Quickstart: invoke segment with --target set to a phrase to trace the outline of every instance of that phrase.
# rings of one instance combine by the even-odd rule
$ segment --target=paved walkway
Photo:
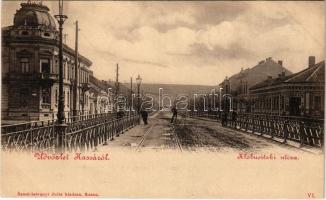
[[[153,115],[149,117],[148,124],[145,126],[141,120],[141,124],[119,135],[119,137],[115,137],[114,140],[109,142],[108,145],[100,146],[99,149],[104,150],[105,148],[118,147],[125,147],[131,149],[140,150],[144,148],[157,149],[174,149],[178,148],[178,144],[176,140],[174,135],[173,126],[169,121],[170,120],[169,116],[161,112],[158,112]]]

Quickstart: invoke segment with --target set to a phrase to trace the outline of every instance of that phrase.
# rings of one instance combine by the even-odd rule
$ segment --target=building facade
[[[58,107],[59,85],[58,77],[59,71],[58,45],[59,41],[58,32],[54,18],[50,15],[49,10],[45,5],[28,2],[21,4],[21,8],[15,14],[12,26],[2,28],[2,120],[21,120],[28,121],[56,119],[56,115]],[[63,46],[64,62],[63,79],[64,77],[65,116],[68,117],[72,116],[73,106],[73,102],[76,101],[77,105],[78,114],[89,114],[89,78],[91,61],[82,55],[78,55],[78,79],[77,96],[74,98],[73,91],[75,78],[75,53],[73,49],[64,44]]]
[[[105,81],[98,80],[97,78],[92,75],[90,75],[90,89],[89,93],[90,97],[90,107],[89,114],[94,114],[107,113],[113,110],[113,101],[114,95],[112,91],[111,86]]]
[[[252,101],[249,89],[252,86],[264,80],[268,77],[271,78],[276,78],[282,72],[285,76],[292,73],[284,67],[281,60],[276,61],[269,57],[264,60],[259,61],[256,65],[251,68],[243,69],[242,67],[240,72],[230,77],[230,78],[226,77],[224,81],[218,85],[222,88],[222,93],[223,95],[227,94],[232,96],[232,108],[238,112],[251,112],[251,107]]]
[[[319,118],[323,118],[324,114],[324,105],[325,81],[324,83],[325,75],[325,63],[323,60],[315,65],[315,57],[310,56],[307,68],[297,73],[287,76],[281,74],[276,78],[269,78],[265,81],[261,82],[250,88],[250,93],[253,99],[254,103],[252,106],[253,112],[258,113],[275,115],[296,116],[301,116]]]

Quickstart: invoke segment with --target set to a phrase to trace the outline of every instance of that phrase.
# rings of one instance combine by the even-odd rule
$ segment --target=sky
[[[135,78],[139,73],[145,83],[163,83],[209,85],[217,85],[226,77],[237,73],[243,68],[253,67],[261,60],[271,57],[276,61],[283,60],[283,66],[295,73],[306,68],[309,55],[316,56],[316,62],[324,59],[325,30],[324,1],[311,1],[287,2],[247,1],[180,2],[156,1],[152,2],[104,1],[65,1],[64,12],[69,18],[64,25],[64,32],[68,34],[66,40],[68,45],[74,48],[75,36],[74,21],[79,20],[79,52],[93,62],[91,68],[97,78],[107,80],[114,80],[116,64],[120,63],[120,82],[129,82],[131,77]],[[15,12],[20,8],[20,1],[2,1],[1,27],[12,25]],[[57,14],[57,1],[43,1],[43,4],[48,6],[52,15]]]

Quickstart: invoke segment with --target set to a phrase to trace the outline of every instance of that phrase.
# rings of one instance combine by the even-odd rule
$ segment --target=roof
[[[275,78],[273,79],[265,80],[256,84],[249,89],[251,90],[258,89],[264,87],[278,85],[284,83],[324,83],[325,73],[325,61],[321,61],[313,66],[305,69],[294,74],[282,77]]]
[[[91,61],[87,58],[79,53],[78,52],[78,57],[81,61],[85,62],[88,66],[91,66],[92,65],[92,61]],[[75,55],[75,50],[70,47],[67,45],[63,43],[63,50],[70,54],[71,55]]]
[[[48,13],[49,9],[47,6],[30,2],[26,3],[21,3],[21,7],[16,13],[14,19],[14,26],[25,26],[38,27],[40,26],[48,28],[52,30],[56,30],[56,26],[54,18]]]
[[[288,78],[285,82],[288,83],[308,82],[319,82],[323,83],[324,82],[325,74],[325,61],[322,61],[311,67],[306,68],[306,69],[294,74],[294,76]]]
[[[7,38],[11,40],[15,37],[9,34],[9,30],[20,28],[22,27],[26,29],[50,29],[50,31],[57,33],[56,26],[54,18],[50,15],[48,7],[42,4],[33,3],[32,1],[27,3],[21,3],[21,7],[16,13],[14,17],[14,25],[12,26],[2,27],[2,38],[3,42]],[[39,36],[35,35],[30,35],[29,37],[19,38],[20,41],[24,41],[33,42],[36,40],[37,43],[42,42],[46,42],[57,46],[59,41],[59,37],[56,37],[56,40],[44,38],[41,40],[39,40]],[[63,48],[64,52],[69,54],[73,56],[75,55],[75,50],[64,43],[63,44]],[[83,62],[88,66],[92,66],[92,62],[89,59],[79,53],[79,59]]]
[[[281,73],[284,71],[285,75],[289,75],[293,73],[291,72],[277,62],[275,61],[271,58],[267,58],[266,60],[261,61],[256,65],[254,67],[245,69],[246,70],[241,70],[239,73],[235,74],[229,78],[229,80],[231,84],[232,91],[236,90],[240,87],[241,83],[241,81],[246,81],[248,85],[248,87],[252,86],[264,80],[269,76],[276,77]]]
[[[108,85],[103,82],[92,75],[90,75],[89,79],[90,83],[94,84],[95,86],[103,90],[107,91],[108,87],[109,89]]]

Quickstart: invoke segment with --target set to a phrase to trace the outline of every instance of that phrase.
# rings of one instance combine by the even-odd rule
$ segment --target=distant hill
[[[140,90],[144,92],[144,96],[145,95],[153,97],[155,102],[157,103],[158,101],[159,93],[159,89],[162,88],[163,90],[163,95],[167,95],[171,98],[172,102],[176,97],[181,95],[185,95],[189,97],[189,99],[193,97],[195,93],[196,94],[206,94],[210,92],[214,87],[215,86],[196,85],[192,85],[172,84],[160,84],[142,83],[141,86]],[[137,91],[136,86],[135,87],[134,85],[133,90],[136,94]],[[130,89],[130,85],[126,84],[124,85]]]
[[[268,76],[272,76],[274,78],[279,77],[277,76],[283,72],[287,75],[293,74],[292,73],[292,72],[285,68],[280,61],[278,62],[274,61],[271,57],[259,62],[256,66],[242,70],[238,73],[233,75],[234,76],[229,77],[230,83],[231,81],[232,90],[237,90],[240,86],[240,81],[243,80],[248,82],[248,87],[250,87],[262,81],[266,80]]]
[[[214,88],[214,86],[195,85],[191,85],[171,84],[154,84],[146,83],[141,85],[141,88],[149,94],[157,94],[157,96],[159,92],[159,88],[162,88],[164,94],[167,94],[171,96],[184,95],[192,95],[196,93],[197,94],[201,94],[209,92],[210,90]]]

